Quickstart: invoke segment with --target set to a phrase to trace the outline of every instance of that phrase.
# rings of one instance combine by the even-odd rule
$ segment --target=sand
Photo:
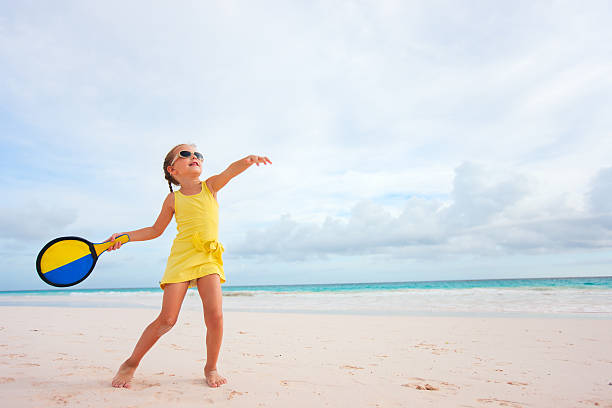
[[[612,407],[612,319],[433,317],[225,312],[225,333],[219,369],[228,379],[228,384],[218,389],[208,388],[203,381],[204,350],[202,313],[192,310],[183,310],[176,326],[158,342],[142,362],[133,381],[132,389],[116,389],[109,386],[117,367],[129,354],[142,330],[157,314],[156,310],[140,309],[33,307],[7,307],[0,307],[0,390],[4,407],[40,407],[59,406],[82,407],[200,407],[212,405],[222,407],[510,407]]]

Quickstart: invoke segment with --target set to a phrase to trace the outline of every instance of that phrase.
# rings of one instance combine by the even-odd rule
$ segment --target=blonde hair
[[[170,192],[173,192],[172,184],[180,186],[180,183],[168,172],[167,168],[170,166],[176,155],[175,150],[181,146],[185,145],[193,147],[195,150],[196,146],[195,144],[182,143],[175,146],[169,151],[164,160],[163,167],[164,174],[169,186]]]

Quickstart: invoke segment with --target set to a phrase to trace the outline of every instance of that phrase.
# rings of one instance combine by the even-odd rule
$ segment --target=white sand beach
[[[225,333],[219,369],[228,379],[228,384],[218,389],[208,388],[203,381],[204,351],[204,329],[201,311],[183,310],[175,327],[157,343],[138,368],[131,389],[112,389],[110,382],[118,366],[129,354],[142,330],[158,313],[153,309],[121,308],[84,308],[1,306],[0,311],[0,387],[6,407],[36,407],[59,406],[82,407],[200,407],[210,405],[225,407],[559,407],[612,407],[612,319],[592,319],[489,317],[436,317],[225,312]]]

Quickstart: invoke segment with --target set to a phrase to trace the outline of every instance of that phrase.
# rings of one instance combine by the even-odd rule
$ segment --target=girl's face
[[[198,159],[194,154],[196,151],[194,146],[188,145],[181,145],[175,149],[174,163],[171,166],[170,174],[177,176],[199,176],[202,171],[202,160]],[[181,154],[180,152],[188,152],[192,154],[185,158],[186,153]]]

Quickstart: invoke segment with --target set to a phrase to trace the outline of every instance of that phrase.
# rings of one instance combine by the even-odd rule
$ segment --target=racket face
[[[40,252],[36,261],[37,271],[42,280],[53,286],[61,287],[72,286],[82,281],[90,274],[94,267],[97,260],[97,256],[92,244],[88,241],[78,237],[61,237],[49,242]]]

